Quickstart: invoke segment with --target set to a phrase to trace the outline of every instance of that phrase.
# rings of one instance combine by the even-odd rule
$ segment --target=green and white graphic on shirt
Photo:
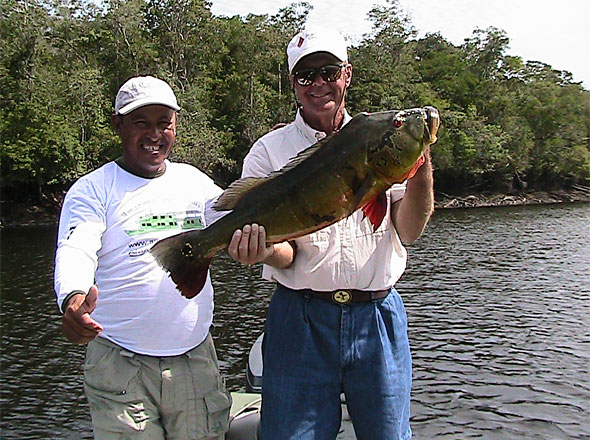
[[[177,212],[161,214],[151,214],[140,218],[138,222],[139,223],[137,229],[128,230],[124,231],[130,236],[138,235],[156,231],[171,230],[183,230],[202,229],[204,228],[204,224],[201,218],[202,213],[199,211],[187,211],[185,212]]]

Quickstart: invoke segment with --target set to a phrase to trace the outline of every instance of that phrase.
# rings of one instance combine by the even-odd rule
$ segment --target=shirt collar
[[[304,137],[312,144],[317,142],[321,140],[327,136],[325,132],[316,130],[307,124],[303,118],[302,114],[301,109],[298,109],[295,121],[295,125]],[[342,126],[346,125],[352,118],[349,114],[345,108]]]

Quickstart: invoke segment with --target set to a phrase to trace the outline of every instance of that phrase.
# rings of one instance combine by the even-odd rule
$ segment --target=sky
[[[581,82],[585,89],[590,90],[590,26],[588,22],[590,15],[590,0],[563,0],[559,1],[539,0],[399,0],[400,7],[410,15],[412,23],[421,38],[427,33],[439,32],[447,40],[456,45],[462,44],[465,38],[471,37],[474,29],[485,29],[492,26],[505,31],[510,41],[507,54],[521,57],[525,61],[539,61],[551,65],[554,69],[570,71],[575,82]],[[386,0],[306,0],[313,8],[308,17],[309,24],[324,23],[339,30],[353,41],[371,30],[371,24],[367,18],[367,13],[373,5],[384,5]],[[254,14],[276,14],[279,9],[289,5],[296,0],[258,0],[251,2],[240,0],[212,0],[212,14],[227,16]]]

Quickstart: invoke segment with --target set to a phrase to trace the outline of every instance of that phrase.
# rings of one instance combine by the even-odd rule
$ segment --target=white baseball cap
[[[292,38],[287,47],[287,53],[289,72],[292,73],[295,66],[302,58],[313,53],[320,52],[326,52],[332,55],[342,62],[348,62],[347,44],[343,36],[337,30],[323,27],[308,27],[301,31]]]
[[[166,82],[151,76],[138,76],[128,80],[120,87],[115,100],[115,114],[124,115],[140,107],[148,105],[163,105],[171,108],[177,112],[180,108],[177,103],[175,95],[171,88]]]

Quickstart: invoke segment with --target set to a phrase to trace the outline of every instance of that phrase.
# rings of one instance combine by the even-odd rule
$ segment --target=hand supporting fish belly
[[[266,228],[268,243],[275,243],[300,237],[328,226],[350,215],[361,208],[376,230],[381,223],[387,210],[385,192],[393,184],[403,182],[414,174],[423,160],[422,155],[427,147],[435,142],[440,120],[438,111],[433,106],[406,110],[358,114],[338,132],[304,150],[281,169],[264,178],[248,178],[237,180],[226,189],[213,207],[218,211],[232,211],[203,230],[192,230],[158,241],[150,250],[160,265],[168,272],[182,294],[190,299],[200,292],[206,281],[209,265],[215,253],[227,247],[235,230],[253,222]]]

